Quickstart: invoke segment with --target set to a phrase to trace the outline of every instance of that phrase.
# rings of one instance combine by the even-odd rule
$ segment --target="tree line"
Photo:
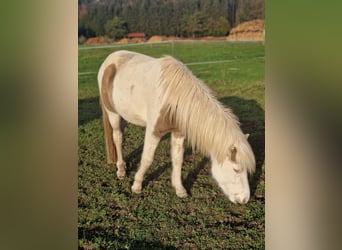
[[[231,28],[242,22],[259,18],[264,20],[264,0],[78,0],[79,14],[79,18],[78,35],[83,37],[106,36],[113,39],[119,39],[126,36],[130,32],[143,32],[149,37],[153,35],[159,35],[185,37],[222,36],[226,35]]]

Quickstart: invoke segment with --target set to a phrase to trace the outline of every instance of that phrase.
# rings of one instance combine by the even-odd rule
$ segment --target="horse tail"
[[[100,94],[102,99],[102,103],[105,107],[105,108],[111,112],[115,112],[112,96],[113,84],[113,80],[116,72],[116,68],[115,64],[110,64],[105,68],[102,79],[101,86],[101,92]]]
[[[109,118],[107,111],[116,113],[115,112],[112,96],[113,85],[113,81],[116,71],[116,66],[113,64],[109,64],[105,69],[102,78],[101,82],[100,101],[102,110],[102,114],[104,127],[104,131],[105,143],[107,160],[107,164],[116,163],[117,159],[117,154],[115,144],[113,138],[113,129],[110,123]]]

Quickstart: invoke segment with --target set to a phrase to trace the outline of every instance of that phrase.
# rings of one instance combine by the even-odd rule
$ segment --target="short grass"
[[[265,224],[264,173],[264,46],[258,43],[201,42],[188,43],[168,43],[106,48],[87,49],[87,47],[79,47],[79,113],[79,177],[78,201],[79,205],[78,232],[80,249],[264,249]],[[115,167],[106,164],[101,115],[99,104],[96,73],[101,63],[109,53],[120,49],[131,50],[158,57],[169,54],[186,63],[196,76],[206,82],[220,101],[227,106],[231,107],[240,120],[242,129],[246,133],[250,133],[250,142],[254,150],[257,162],[257,172],[250,177],[251,195],[250,203],[244,205],[236,205],[229,202],[210,175],[210,160],[197,153],[192,152],[191,148],[186,148],[182,173],[184,186],[191,196],[184,199],[178,198],[171,186],[170,175],[171,171],[170,144],[170,136],[165,136],[157,149],[154,161],[145,178],[142,195],[132,194],[130,188],[141,156],[144,134],[144,129],[128,124],[125,130],[123,148],[128,169],[127,178],[121,181],[116,178]],[[226,60],[224,63],[201,64],[191,64],[191,63]]]

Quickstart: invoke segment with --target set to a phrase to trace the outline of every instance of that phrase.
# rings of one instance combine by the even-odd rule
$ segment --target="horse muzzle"
[[[229,196],[229,200],[235,204],[246,204],[249,200],[250,196],[249,198],[249,194],[242,194],[240,195],[234,195],[231,199]]]

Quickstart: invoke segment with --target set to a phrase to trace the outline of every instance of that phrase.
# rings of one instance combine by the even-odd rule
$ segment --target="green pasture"
[[[78,233],[80,249],[265,249],[265,208],[264,191],[265,187],[264,172],[264,105],[265,83],[264,73],[265,65],[265,52],[263,43],[234,43],[222,42],[183,42],[103,47],[79,46],[79,76],[78,87],[79,93],[78,108],[79,150],[78,173]],[[128,123],[124,133],[123,151],[127,166],[127,177],[123,180],[117,180],[115,166],[106,164],[102,122],[98,96],[97,73],[100,65],[107,55],[119,49],[131,50],[157,57],[165,55],[172,55],[187,65],[195,75],[206,83],[221,102],[232,109],[239,118],[242,130],[250,135],[250,142],[256,157],[257,165],[256,173],[250,177],[251,199],[247,205],[232,204],[225,196],[211,176],[210,169],[210,160],[186,146],[182,175],[184,185],[190,195],[184,199],[178,198],[171,184],[170,138],[166,135],[159,145],[152,165],[146,175],[141,196],[133,194],[130,189],[139,163],[143,145],[144,129]]]

